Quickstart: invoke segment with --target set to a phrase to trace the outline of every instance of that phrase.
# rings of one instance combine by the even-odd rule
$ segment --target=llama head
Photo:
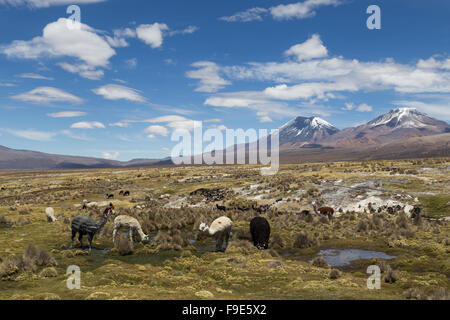
[[[208,228],[209,227],[205,224],[207,223],[201,223],[199,227],[199,230],[203,232],[205,232]]]
[[[149,243],[150,241],[150,235],[145,235],[143,239],[142,240],[143,243]]]
[[[106,208],[103,213],[104,218],[107,219],[112,215],[115,215],[116,214],[114,210],[114,207],[112,203],[110,203],[109,207]]]

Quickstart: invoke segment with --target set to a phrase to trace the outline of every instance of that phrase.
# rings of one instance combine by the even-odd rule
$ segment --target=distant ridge
[[[279,129],[280,147],[280,162],[285,163],[293,163],[323,161],[339,161],[412,158],[429,157],[450,157],[450,125],[446,122],[438,120],[411,108],[396,108],[363,125],[342,130],[338,129],[326,121],[318,117],[297,117],[284,125]],[[16,150],[0,145],[0,170],[20,170],[24,169],[35,170],[60,169],[115,168],[173,165],[171,158],[157,159],[135,159],[125,162],[97,158],[49,154],[40,152],[24,150]],[[226,150],[243,149],[243,145],[226,148]],[[258,143],[251,143],[249,148],[253,149]]]

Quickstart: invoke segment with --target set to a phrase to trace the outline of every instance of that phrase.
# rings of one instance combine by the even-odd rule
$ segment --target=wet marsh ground
[[[183,167],[79,170],[61,171],[28,171],[0,172],[0,299],[448,299],[450,287],[450,159],[421,159],[416,160],[320,163],[314,164],[282,165],[278,174],[271,177],[262,177],[257,166]],[[97,222],[104,207],[113,201],[117,215],[126,214],[137,218],[146,234],[152,235],[150,243],[126,243],[128,238],[124,236],[126,249],[112,242],[113,217],[94,241],[94,248],[90,255],[85,248],[70,249],[70,222],[72,217],[79,214],[91,215]],[[197,231],[201,222],[209,223],[223,214],[233,219],[233,233],[226,253],[214,253],[215,242]],[[272,227],[270,250],[258,251],[250,242],[249,221],[258,214],[268,219]],[[349,264],[332,267],[317,256],[321,250],[351,250],[371,250],[390,259],[352,256]],[[378,265],[382,272],[381,290],[368,290],[366,283],[369,276],[366,272],[369,265]],[[66,270],[72,264],[81,268],[81,290],[68,290]],[[334,220],[314,215],[312,201],[336,209]],[[58,218],[53,224],[46,221],[45,207],[53,207]],[[84,199],[97,203],[97,207],[84,211],[81,206]],[[413,206],[422,208],[420,217],[411,217],[409,211]],[[50,254],[32,254],[29,244]],[[119,196],[119,190],[130,190],[130,197]],[[114,193],[115,199],[105,199],[105,193]],[[225,211],[218,210],[216,205],[223,206]],[[308,209],[310,214],[300,213]]]

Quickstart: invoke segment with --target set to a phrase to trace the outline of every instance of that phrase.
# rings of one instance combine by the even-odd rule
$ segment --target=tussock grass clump
[[[17,225],[22,226],[29,224],[31,224],[31,220],[29,218],[19,217],[19,218],[16,223]]]
[[[330,267],[328,263],[326,261],[322,256],[317,256],[319,257],[314,258],[311,262],[312,265],[316,267],[324,268],[328,268]]]
[[[386,272],[385,270],[384,281],[387,283],[395,283],[399,278],[398,274],[389,266],[388,265]]]
[[[28,245],[23,255],[19,257],[14,257],[2,262],[0,265],[0,278],[12,276],[21,272],[31,272],[35,273],[38,266],[56,266],[57,264],[56,260],[52,257],[50,253],[42,249],[37,248],[32,245]]]
[[[48,278],[57,277],[58,275],[58,274],[57,270],[53,267],[46,267],[48,268],[44,268],[39,274],[40,276],[44,278]]]
[[[0,215],[0,224],[5,224],[7,225],[12,224],[12,220],[11,220],[3,215]]]
[[[119,254],[123,256],[132,254],[134,251],[133,243],[130,241],[129,237],[125,236],[122,232],[116,238],[115,243],[115,247],[118,251]]]
[[[296,238],[295,242],[294,243],[294,247],[300,249],[307,248],[318,245],[318,240],[314,238],[310,238],[305,232],[301,232]]]
[[[341,271],[337,269],[333,269],[335,268],[331,269],[330,273],[329,274],[329,279],[335,280],[336,279],[340,278],[342,275]]]
[[[272,235],[271,238],[269,246],[272,248],[283,248],[285,245],[283,238],[277,233],[276,233]]]

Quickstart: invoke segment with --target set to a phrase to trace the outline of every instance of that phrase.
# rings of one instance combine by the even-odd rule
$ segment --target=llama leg
[[[89,234],[88,236],[89,248],[89,253],[91,253],[92,244],[93,236]]]
[[[74,239],[76,235],[77,232],[76,231],[72,231],[71,242],[71,248],[75,247],[74,246]]]
[[[83,237],[82,233],[79,233],[78,241],[79,239],[81,250],[83,247],[82,239]]]
[[[130,226],[129,234],[131,243],[133,243],[133,231],[131,227]]]
[[[227,231],[225,235],[225,246],[224,250],[225,248],[224,252],[228,247],[230,235],[230,231]]]
[[[216,251],[222,251],[223,239],[224,241],[223,236],[224,235],[221,235],[217,238],[216,243]]]
[[[113,231],[113,243],[115,244],[116,235],[117,231],[116,227]]]

